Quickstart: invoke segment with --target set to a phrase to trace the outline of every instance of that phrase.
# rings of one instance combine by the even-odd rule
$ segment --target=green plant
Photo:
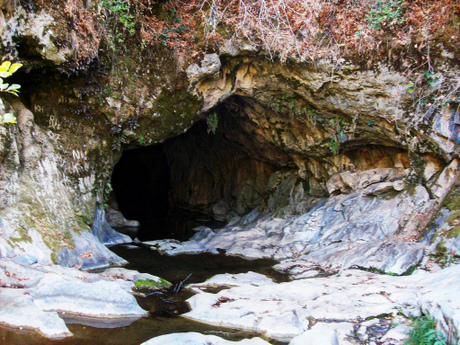
[[[417,82],[408,84],[407,93],[412,94],[413,104],[415,111],[411,114],[412,118],[408,127],[417,127],[420,123],[428,124],[434,115],[444,111],[451,106],[453,112],[458,113],[458,108],[452,105],[458,103],[460,92],[460,81],[451,76],[444,75],[440,72],[435,72],[430,64],[427,71],[422,72],[424,78],[418,78]]]
[[[308,108],[306,112],[307,116],[308,119],[310,123],[314,126],[316,125],[316,118],[317,114],[315,110],[311,108]]]
[[[170,286],[173,284],[168,281],[162,278],[158,278],[160,279],[157,281],[149,279],[139,280],[134,281],[135,286],[136,288],[151,287],[159,287]]]
[[[23,65],[19,63],[10,64],[12,63],[9,61],[4,61],[0,67],[0,92],[9,93],[18,96],[20,85],[18,84],[11,84],[3,82],[3,78],[7,78],[17,71]],[[16,119],[13,113],[5,113],[5,107],[2,99],[0,97],[0,113],[4,113],[2,117],[0,114],[0,124],[5,123],[16,123]]]
[[[414,83],[410,83],[407,85],[408,89],[406,90],[408,94],[413,94],[414,90],[415,83],[414,85]]]
[[[122,130],[121,126],[117,126],[119,127],[119,130],[117,131],[112,131],[112,133],[111,133],[114,138],[112,144],[112,150],[116,151],[120,149],[121,149],[122,145],[127,143],[127,139],[126,135],[122,132]],[[114,126],[112,127],[117,127],[115,126]]]
[[[139,139],[138,140],[139,144],[142,145],[145,143],[145,139],[143,135],[140,135]]]
[[[216,112],[214,112],[207,115],[206,122],[208,126],[208,133],[211,132],[214,134],[215,134],[218,127],[218,117]]]
[[[113,43],[114,39],[117,43],[124,43],[124,34],[126,31],[130,34],[133,34],[135,31],[135,22],[134,20],[135,16],[131,12],[130,7],[128,2],[124,0],[102,0],[97,3],[109,11],[117,18],[118,22],[123,27],[123,32],[115,31],[115,37],[109,34],[110,44],[111,49],[114,49],[114,45]]]
[[[113,188],[110,182],[107,182],[104,189],[103,196],[103,205],[104,209],[107,209],[108,207],[108,203],[110,195],[110,194],[113,190]]]
[[[345,125],[345,121],[341,118],[337,117],[336,118],[330,119],[328,123],[329,124],[329,128],[326,127],[326,129],[329,133],[331,137],[331,141],[329,143],[329,149],[332,151],[333,155],[338,155],[339,151],[341,138],[345,135],[344,129]]]
[[[351,130],[353,134],[356,132],[357,124],[357,122],[359,118],[359,114],[360,113],[356,114],[354,118],[352,120],[352,128]]]
[[[414,322],[413,328],[409,335],[409,338],[405,341],[404,345],[448,345],[444,337],[439,330],[436,329],[436,321],[429,316],[424,315],[416,319]]]
[[[437,74],[431,71],[424,71],[423,73],[426,78],[427,78],[427,82],[430,86],[434,86],[440,79],[435,75]]]
[[[441,267],[445,267],[453,263],[457,262],[457,261],[459,257],[455,255],[455,253],[447,249],[445,240],[442,240],[436,245],[434,253],[431,253],[430,256],[434,258],[435,262],[441,266]],[[449,233],[445,234],[446,233],[441,232],[442,235],[448,238],[449,238]]]
[[[334,138],[333,137],[329,143],[329,148],[332,152],[334,156],[338,155],[340,146],[340,143]]]
[[[403,0],[377,0],[367,16],[366,16],[365,20],[369,25],[369,27],[377,30],[383,27],[389,26],[393,25],[397,23],[401,24],[404,20],[402,15],[403,7]]]

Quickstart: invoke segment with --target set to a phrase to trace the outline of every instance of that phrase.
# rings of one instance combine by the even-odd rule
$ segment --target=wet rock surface
[[[182,317],[213,325],[257,334],[264,339],[256,338],[240,343],[304,344],[310,342],[314,344],[352,344],[401,345],[407,336],[411,325],[407,318],[428,314],[436,318],[439,331],[457,336],[460,325],[460,305],[452,292],[460,289],[460,264],[443,269],[435,268],[432,273],[418,268],[411,276],[393,276],[353,269],[329,270],[294,259],[281,260],[274,268],[290,273],[292,281],[278,282],[262,274],[253,272],[215,275],[204,282],[193,282],[179,294],[169,294],[164,287],[143,291],[143,295],[152,294],[158,298],[147,301],[142,298],[138,300],[144,311],[138,307],[132,296],[133,281],[149,279],[161,282],[156,276],[119,267],[107,269],[101,275],[57,266],[24,265],[4,258],[1,262],[0,279],[2,283],[2,324],[36,330],[49,338],[70,337],[69,323],[95,325],[94,317],[99,318],[99,327],[121,327],[130,324],[134,318],[143,317],[148,309],[152,317],[176,316],[185,312]],[[198,342],[202,340],[231,345],[235,340],[230,340],[223,334],[216,334],[219,338],[205,334],[173,333],[150,340],[154,344],[165,340]],[[38,318],[30,319],[29,309]],[[196,295],[191,296],[186,289],[191,289]],[[182,301],[187,298],[187,305]]]
[[[289,259],[295,258],[309,262],[315,262],[323,267],[333,268],[358,266],[377,269],[398,274],[406,272],[410,267],[418,264],[423,257],[425,244],[404,241],[398,234],[408,219],[416,215],[416,210],[422,211],[430,201],[424,189],[415,194],[413,203],[407,193],[388,200],[368,197],[363,193],[356,193],[334,196],[326,200],[313,200],[311,210],[303,215],[279,218],[272,214],[263,214],[255,211],[244,217],[231,222],[229,226],[214,231],[205,227],[197,228],[197,233],[189,242],[167,241],[145,242],[170,255],[182,253],[196,253],[205,251],[216,252],[224,249],[228,255],[238,255],[251,259],[260,258]]]
[[[48,338],[60,338],[72,336],[61,317],[64,316],[80,318],[89,318],[106,320],[106,325],[125,325],[147,315],[147,312],[139,307],[132,293],[133,282],[128,280],[123,271],[108,272],[104,275],[88,273],[78,270],[55,265],[44,266],[35,264],[31,266],[20,264],[8,259],[1,259],[0,264],[0,303],[2,311],[0,323],[9,326],[35,330]],[[140,277],[148,276],[151,280],[159,278],[145,274]],[[128,277],[136,277],[137,272],[132,272]]]

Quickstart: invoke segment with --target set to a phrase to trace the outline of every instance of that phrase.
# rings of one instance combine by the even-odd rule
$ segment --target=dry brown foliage
[[[433,49],[436,39],[443,39],[446,43],[446,48],[460,53],[458,41],[458,28],[455,24],[460,15],[460,5],[458,1],[444,0],[433,1],[425,0],[403,1],[403,19],[400,23],[395,21],[387,22],[383,20],[381,28],[377,30],[371,27],[366,19],[371,11],[376,5],[376,0],[202,0],[196,0],[189,3],[197,8],[200,18],[204,22],[207,37],[212,37],[218,30],[220,25],[230,27],[236,36],[243,37],[262,48],[272,57],[277,57],[284,61],[291,57],[300,60],[314,60],[324,57],[348,57],[356,61],[367,62],[384,57],[399,58],[402,51],[412,47],[419,51],[420,55],[428,56],[427,46]],[[411,64],[407,60],[401,64]],[[423,56],[416,56],[418,61]]]
[[[292,59],[303,61],[313,61],[323,58],[347,58],[369,67],[373,63],[385,59],[403,70],[425,63],[430,64],[432,59],[445,49],[456,54],[457,60],[460,54],[460,45],[458,25],[460,21],[460,0],[402,0],[402,21],[383,21],[380,29],[371,28],[367,19],[371,11],[376,8],[379,0],[171,0],[167,1],[147,0],[126,0],[136,23],[136,34],[123,33],[128,38],[141,39],[144,45],[160,44],[171,49],[199,48],[210,49],[218,46],[222,38],[241,37],[258,47],[271,57],[285,61]],[[55,15],[67,26],[59,28],[65,42],[70,40],[77,53],[76,60],[80,61],[89,60],[96,55],[104,36],[112,30],[117,30],[115,19],[112,27],[105,27],[116,15],[102,8],[99,0],[51,0],[46,2],[31,0],[36,3],[55,11]]]

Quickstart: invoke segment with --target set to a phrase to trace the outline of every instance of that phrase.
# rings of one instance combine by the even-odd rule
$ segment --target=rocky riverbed
[[[219,336],[195,332],[175,333],[150,339],[144,344],[203,344],[283,344],[383,344],[388,345],[403,344],[411,328],[410,318],[426,314],[434,317],[440,330],[456,344],[460,327],[460,301],[457,296],[460,289],[460,265],[453,265],[444,269],[429,261],[409,276],[397,276],[381,274],[352,268],[325,272],[321,275],[291,275],[291,281],[278,283],[263,274],[252,272],[236,274],[219,274],[201,283],[194,283],[187,286],[196,294],[187,300],[192,310],[180,316],[207,324],[245,331],[260,336],[238,342],[227,339],[224,332]],[[134,281],[141,279],[160,280],[155,276],[121,268],[110,268],[101,273],[90,273],[60,266],[19,263],[9,259],[1,259],[0,264],[0,282],[1,324],[16,328],[33,330],[50,339],[73,337],[64,320],[71,318],[84,318],[89,325],[99,323],[100,327],[121,327],[147,316],[148,312],[140,308],[133,296]],[[281,271],[297,272],[294,268],[310,271],[305,262],[282,261],[274,267]],[[320,272],[317,266],[313,271]]]

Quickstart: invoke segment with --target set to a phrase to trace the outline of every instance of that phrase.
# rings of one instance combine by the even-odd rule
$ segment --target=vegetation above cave
[[[72,45],[77,47],[77,55],[73,58],[76,63],[88,61],[95,56],[98,44],[113,49],[120,49],[134,39],[141,42],[143,47],[160,44],[171,49],[186,49],[197,45],[204,51],[214,51],[223,38],[243,37],[266,52],[273,58],[279,58],[283,61],[290,59],[313,61],[323,57],[347,58],[369,66],[377,61],[386,60],[403,68],[414,68],[423,63],[429,65],[434,58],[446,50],[459,56],[460,48],[457,31],[460,13],[460,4],[447,0],[434,1],[424,0],[409,1],[405,0],[366,0],[362,1],[350,0],[279,0],[275,1],[261,0],[126,0],[61,1],[21,0],[22,5],[31,8],[36,12],[45,7],[57,18],[64,19],[55,26],[66,24],[67,28],[58,28],[60,45],[72,40]]]

